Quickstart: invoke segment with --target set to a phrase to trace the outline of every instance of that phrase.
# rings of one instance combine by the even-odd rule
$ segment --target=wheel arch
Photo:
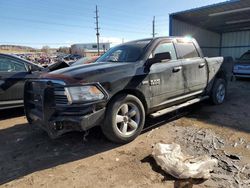
[[[225,71],[221,70],[219,70],[215,76],[211,80],[208,84],[207,88],[206,89],[206,94],[211,95],[211,93],[215,83],[216,83],[216,80],[221,79],[225,80],[226,84],[226,87],[228,83],[227,74]]]
[[[138,98],[142,103],[145,111],[145,114],[147,114],[148,110],[148,104],[144,95],[141,91],[134,89],[125,89],[123,90],[122,90],[116,93],[112,96],[108,102],[107,106],[108,105],[112,102],[110,101],[112,101],[119,95],[129,94],[134,96]]]
[[[227,81],[227,73],[225,71],[221,70],[216,74],[216,77],[214,78],[219,79],[224,79],[227,84],[228,79]]]

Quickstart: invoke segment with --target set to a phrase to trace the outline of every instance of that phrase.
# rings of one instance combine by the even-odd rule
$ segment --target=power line
[[[2,16],[1,18],[0,16],[0,19],[15,20],[20,21],[31,22],[44,24],[53,25],[65,26],[72,27],[76,27],[83,28],[83,26],[82,25],[66,24],[55,22],[51,22],[40,20],[30,19],[24,18],[10,17],[6,17]],[[88,27],[85,28],[88,29]]]
[[[73,8],[69,6],[68,5],[66,9],[61,6],[59,6],[52,12],[48,12],[47,9],[52,7],[50,6],[46,6],[50,4],[43,4],[43,1],[40,1],[40,5],[36,7],[35,11],[40,11],[38,10],[48,13],[59,13],[56,15],[65,15],[65,12],[70,10],[75,11],[72,13],[68,15],[73,15],[77,16],[82,17],[82,14],[83,10],[87,10],[83,13],[86,14],[86,12],[91,12],[90,6],[94,4],[87,2],[89,1],[84,2],[84,7],[79,8],[81,9],[76,8],[79,7],[80,4],[76,4],[78,6]],[[139,19],[144,18],[145,20],[145,16],[141,15],[136,15],[127,13],[127,10],[125,10],[114,8],[112,6],[112,12],[116,12],[122,17],[126,16],[126,18],[130,17],[135,18],[137,17]],[[20,6],[20,4],[12,4],[14,3],[10,1],[7,5],[11,5],[11,7],[23,8],[29,11],[32,11],[32,9],[30,9],[24,6]],[[106,6],[106,9],[103,9],[103,11],[108,10],[111,8]],[[89,3],[90,7],[89,5],[87,8],[85,5]],[[71,2],[70,5],[75,4],[73,3]],[[62,11],[57,11],[60,10]],[[117,18],[117,15],[116,16]]]
[[[28,19],[24,18],[8,17],[0,17],[0,19],[11,20],[23,21],[26,22],[37,23],[49,25],[55,25],[69,27],[75,27],[83,29],[82,28],[89,30],[90,30],[92,29],[88,26],[85,26],[85,27],[81,25],[67,24],[60,23],[56,22],[49,22],[40,20]],[[145,32],[141,32],[136,29],[137,30],[124,29],[120,30],[122,29],[117,29],[113,27],[106,27],[102,29],[105,29],[103,30],[112,31],[126,32],[133,33],[138,33],[145,34]]]
[[[133,31],[131,32],[135,32],[134,31],[138,33],[138,29],[140,29],[132,26],[138,25],[138,22],[135,23],[135,20],[128,21],[130,22],[128,23],[134,22],[135,24],[130,24],[122,23],[121,19],[119,19],[116,21],[114,20],[118,18],[116,15],[115,19],[113,16],[112,19],[106,19],[110,22],[113,22],[118,24],[113,24],[111,25],[121,26],[125,26],[127,29],[127,27],[134,28],[134,30],[132,29]],[[77,27],[81,28],[84,26],[80,25],[64,24],[65,23],[45,22],[40,20],[36,20],[26,19],[26,21],[30,21],[31,22],[47,24],[56,25],[73,27]],[[91,20],[86,17],[82,17],[82,14],[80,15],[81,14],[77,15],[77,16],[81,16],[81,19],[86,19],[89,21]],[[11,19],[20,20],[24,21],[24,19],[16,18],[8,18]],[[37,6],[36,11],[39,10],[40,7],[38,7]],[[50,13],[55,13],[55,11],[51,12],[47,12]],[[142,23],[141,19],[139,22],[140,23]],[[62,15],[66,15],[64,14],[59,14]],[[73,14],[68,14],[71,15],[75,15]],[[31,10],[29,9],[29,11],[33,11]],[[85,26],[88,27],[89,29],[89,26]],[[129,33],[131,31],[130,29]],[[135,16],[134,14],[133,17]],[[57,15],[59,15],[58,13]],[[105,18],[105,15],[104,16]],[[145,22],[145,19],[144,20]],[[86,24],[86,21],[85,22]],[[100,21],[99,22],[100,24]],[[146,22],[145,23],[146,25]]]
[[[122,29],[123,28],[119,29],[109,27],[105,27],[101,29],[103,30],[112,31],[116,31],[126,33],[128,32],[129,33],[146,34],[148,34],[144,31],[137,31],[139,30],[135,31],[136,30]]]

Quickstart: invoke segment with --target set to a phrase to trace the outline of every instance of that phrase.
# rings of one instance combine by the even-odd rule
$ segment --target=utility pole
[[[154,39],[156,34],[155,31],[155,16],[153,17],[152,28],[152,35]]]
[[[96,19],[96,29],[95,27],[96,33],[97,41],[98,55],[100,55],[100,50],[99,37],[100,35],[99,30],[100,28],[99,27],[99,23],[98,8],[96,4],[95,16],[96,15],[94,18]]]

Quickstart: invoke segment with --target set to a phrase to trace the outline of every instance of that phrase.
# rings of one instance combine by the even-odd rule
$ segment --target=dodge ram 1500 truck
[[[157,117],[167,113],[178,109],[201,101],[210,98],[214,104],[222,104],[225,99],[227,88],[227,84],[231,74],[223,65],[223,57],[205,58],[195,39],[190,39],[182,37],[160,37],[156,38],[139,40],[128,42],[112,48],[98,59],[96,63],[85,65],[75,66],[54,71],[38,79],[27,81],[25,85],[24,101],[26,115],[29,123],[39,125],[48,132],[51,138],[56,138],[67,132],[74,131],[85,131],[95,126],[100,125],[104,134],[109,140],[120,143],[126,143],[131,141],[139,135],[143,128],[146,116]]]

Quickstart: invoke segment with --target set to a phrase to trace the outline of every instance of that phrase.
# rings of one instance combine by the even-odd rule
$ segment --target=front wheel
[[[145,112],[144,107],[140,100],[136,97],[132,95],[117,95],[111,102],[108,106],[106,114],[105,121],[102,127],[103,132],[106,137],[110,140],[117,143],[127,143],[135,139],[141,132],[143,128],[145,121]]]
[[[213,104],[217,105],[222,104],[225,100],[227,88],[226,81],[223,79],[216,79],[214,85],[212,89],[211,98],[211,102],[212,100]]]

